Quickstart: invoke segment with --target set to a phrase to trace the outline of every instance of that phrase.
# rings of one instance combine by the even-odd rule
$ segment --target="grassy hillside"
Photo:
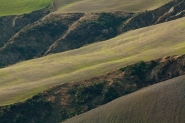
[[[13,15],[18,15],[31,12],[32,11],[40,9],[45,7],[51,3],[53,1],[51,0],[7,0],[9,1],[5,0],[0,0],[0,16]]]
[[[96,43],[74,50],[66,52],[48,56],[41,58],[19,63],[15,65],[6,68],[0,69],[0,105],[4,105],[21,101],[26,99],[48,87],[52,85],[58,84],[71,81],[87,78],[127,65],[138,61],[154,59],[168,55],[181,54],[185,54],[185,41],[184,37],[185,33],[185,18],[184,18],[157,25],[136,30],[128,32],[117,37],[104,42]]]
[[[58,7],[60,12],[66,13],[83,12],[93,12],[118,11],[136,12],[141,11],[149,10],[154,9],[172,0],[107,0],[109,1],[105,0],[54,0],[54,3],[55,1],[57,7]]]
[[[4,106],[0,106],[0,123],[23,123],[19,121],[24,121],[24,123],[58,123],[70,118],[88,111],[107,103],[117,98],[128,94],[136,91],[137,90],[155,83],[158,83],[162,81],[171,79],[178,76],[185,74],[184,63],[185,59],[185,55],[180,55],[178,56],[168,57],[164,57],[159,59],[145,62],[141,62],[119,69],[88,79],[77,81],[71,83],[67,83],[52,87],[43,92],[36,95],[32,98],[20,103],[16,103],[12,105]]]
[[[54,10],[53,4],[46,8],[38,11],[35,11],[28,15],[27,14],[14,17],[15,16],[7,17],[2,17],[0,23],[0,41],[0,57],[4,59],[0,59],[0,68],[17,63],[21,61],[28,60],[35,58],[41,57],[51,53],[57,53],[78,48],[83,46],[94,42],[107,40],[127,31],[136,29],[144,27],[158,23],[167,22],[165,21],[176,19],[184,16],[183,14],[185,2],[174,1],[168,3],[163,6],[151,11],[147,11],[136,14],[124,12],[94,13],[56,13],[56,12],[49,14],[42,19],[41,18],[48,13]],[[173,6],[175,11],[170,11]],[[39,18],[42,20],[35,21]],[[31,22],[36,21],[35,23]]]
[[[184,83],[185,76],[181,76],[155,85],[145,88],[141,90],[128,95],[117,99],[107,104],[95,109],[81,115],[75,117],[64,122],[62,123],[98,123],[151,123],[184,123],[185,119],[184,114],[185,116],[185,109],[184,105],[185,101],[184,95],[185,87],[185,81]]]

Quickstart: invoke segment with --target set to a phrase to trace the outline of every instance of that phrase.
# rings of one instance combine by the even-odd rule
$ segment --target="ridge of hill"
[[[56,54],[45,56],[45,57],[23,62],[1,69],[0,70],[0,105],[5,105],[14,103],[22,101],[49,87],[53,85],[60,84],[76,80],[88,78],[125,66],[129,64],[135,63],[142,60],[150,60],[170,55],[176,55],[185,53],[185,46],[184,39],[185,29],[184,22],[185,18],[181,18],[176,20],[136,30],[130,31],[110,40],[102,42],[92,44],[78,49]]]
[[[180,56],[164,57],[159,59],[145,62],[141,62],[134,64],[109,72],[105,74],[88,79],[83,80],[79,81],[75,81],[71,83],[67,83],[60,85],[54,86],[48,89],[21,103],[17,103],[7,106],[0,106],[0,122],[5,123],[19,123],[23,121],[27,123],[58,123],[76,115],[78,115],[100,106],[109,102],[119,97],[126,95],[144,87],[166,80],[185,74],[185,54]]]
[[[184,114],[185,116],[185,109],[184,105],[185,101],[184,95],[185,87],[185,83],[184,81],[185,77],[184,75],[180,77],[179,77],[159,83],[140,90],[131,94],[124,96],[113,101],[105,105],[99,107],[83,114],[75,117],[63,122],[64,123],[97,123],[124,123],[122,122],[131,123],[184,123],[185,119]]]
[[[138,14],[122,12],[98,13],[86,13],[62,14],[54,12],[42,18],[35,22],[35,21],[25,24],[19,27],[19,20],[23,23],[25,18],[13,17],[8,24],[3,25],[7,19],[2,20],[2,28],[0,29],[3,33],[0,34],[0,40],[2,40],[0,51],[0,57],[4,59],[0,59],[0,67],[4,67],[22,61],[44,56],[49,54],[56,53],[78,48],[91,43],[96,42],[103,41],[115,37],[120,34],[127,31],[136,29],[152,25],[183,17],[185,15],[184,11],[185,1],[181,0],[182,1],[172,1],[154,10],[138,13]],[[13,24],[12,23],[17,27],[15,32],[14,26],[10,31],[9,27]],[[35,14],[30,14],[25,17],[31,18]]]
[[[0,3],[1,1],[0,8],[0,17],[2,16],[15,15],[19,15],[28,13],[38,10],[42,9],[48,6],[50,6],[48,5],[52,3],[52,1],[50,0],[7,0],[9,1],[5,0],[1,0]]]

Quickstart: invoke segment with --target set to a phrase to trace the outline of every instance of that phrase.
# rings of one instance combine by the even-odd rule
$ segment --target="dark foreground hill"
[[[122,97],[102,106],[83,114],[75,117],[64,122],[62,123],[184,123],[185,119],[185,105],[184,107],[185,101],[185,76],[182,76],[148,87],[134,93]]]

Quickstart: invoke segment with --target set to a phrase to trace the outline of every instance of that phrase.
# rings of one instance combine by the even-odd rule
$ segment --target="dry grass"
[[[114,100],[111,102],[98,108],[92,110],[83,114],[70,119],[62,123],[184,123],[185,119],[185,105],[184,107],[185,101],[185,81],[184,83],[185,76],[181,76],[173,79],[150,86],[141,90]]]
[[[154,9],[161,6],[162,5],[172,0],[107,0],[109,1],[105,0],[54,0],[54,1],[59,9],[60,12],[67,13],[81,12],[84,13],[89,12],[93,12],[118,11],[136,12],[141,11],[149,10]]]
[[[185,41],[184,37],[185,33],[185,18],[157,25],[136,30],[128,32],[110,40],[102,42],[96,43],[74,50],[48,56],[24,62],[22,62],[6,68],[0,69],[0,105],[4,105],[17,102],[24,100],[38,92],[44,90],[52,85],[59,84],[66,82],[74,81],[91,77],[131,64],[143,60],[149,60],[154,59],[165,56],[185,53]]]

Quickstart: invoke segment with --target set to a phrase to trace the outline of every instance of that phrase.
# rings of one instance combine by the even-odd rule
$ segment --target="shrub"
[[[110,13],[101,13],[98,19],[98,22],[105,28],[116,27],[120,25],[122,21],[121,20],[117,18],[113,15]]]
[[[147,80],[147,76],[156,65],[157,67],[157,62],[153,61],[152,61],[148,63],[147,63],[143,61],[140,62],[133,65],[132,65],[119,69],[127,74],[124,75],[127,76],[128,80],[130,80],[131,76],[137,77],[138,79],[139,80],[135,80],[134,83],[136,83],[139,88],[143,86],[145,86],[151,83],[150,82],[150,81]]]
[[[109,86],[106,93],[104,95],[104,101],[102,102],[107,103],[113,100],[114,99],[115,99],[119,97],[119,94],[117,93],[117,89],[111,86]]]
[[[96,83],[92,85],[86,86],[82,85],[78,87],[76,91],[75,96],[76,103],[78,103],[82,104],[87,103],[87,102],[92,100],[94,98],[102,93],[102,91],[104,84],[100,82],[98,83]]]

